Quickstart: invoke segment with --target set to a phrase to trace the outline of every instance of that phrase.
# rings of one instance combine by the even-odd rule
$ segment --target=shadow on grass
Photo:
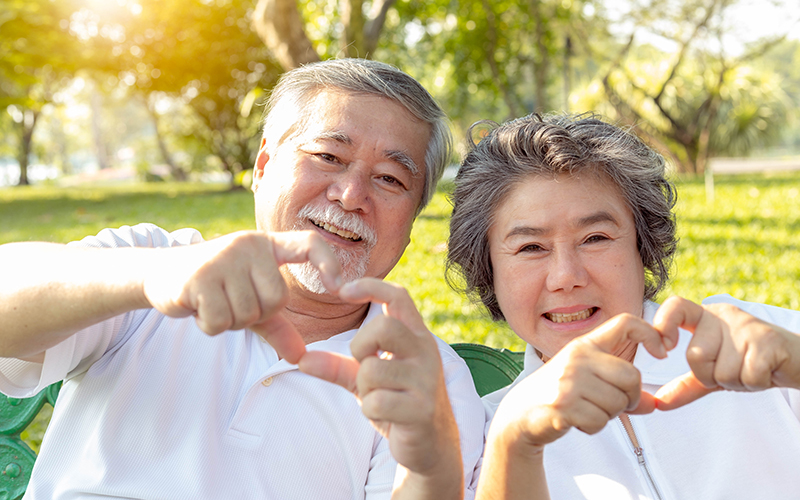
[[[698,246],[725,249],[731,245],[743,250],[762,250],[764,254],[773,254],[796,253],[800,254],[800,245],[792,244],[783,244],[768,242],[761,240],[750,238],[705,237],[703,236],[683,236],[680,241],[679,246],[679,250],[687,250],[693,247]]]
[[[764,217],[758,216],[736,217],[727,216],[723,217],[699,216],[701,217],[685,216],[680,216],[678,224],[689,224],[703,226],[711,225],[721,227],[728,226],[738,228],[752,226],[760,228],[778,228],[785,229],[790,232],[796,231],[800,231],[800,218],[796,219],[788,219],[781,217]]]

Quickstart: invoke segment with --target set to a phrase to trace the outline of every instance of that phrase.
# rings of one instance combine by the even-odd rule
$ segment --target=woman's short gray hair
[[[266,140],[268,151],[274,151],[282,142],[303,131],[309,119],[308,104],[321,90],[333,88],[356,94],[375,95],[391,99],[402,106],[418,119],[430,125],[432,130],[425,157],[425,182],[422,199],[418,212],[428,203],[452,155],[452,136],[446,115],[426,89],[411,76],[388,64],[364,59],[333,59],[305,65],[285,73],[274,88],[267,102],[263,136]]]
[[[494,294],[493,272],[489,249],[488,234],[496,209],[517,184],[532,176],[552,177],[589,173],[609,180],[618,187],[633,215],[637,236],[638,249],[645,269],[645,299],[652,299],[668,281],[671,262],[677,243],[675,218],[672,212],[676,199],[675,187],[665,178],[665,162],[662,156],[650,148],[632,133],[602,121],[595,114],[578,115],[532,115],[505,123],[501,126],[488,121],[495,127],[465,157],[455,180],[455,188],[451,198],[453,208],[448,246],[447,281],[452,287],[480,300],[495,320],[505,319]]]

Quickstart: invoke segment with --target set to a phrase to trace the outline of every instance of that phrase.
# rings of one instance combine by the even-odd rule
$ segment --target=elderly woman
[[[651,301],[667,281],[671,258],[675,250],[674,188],[665,178],[665,160],[630,133],[586,115],[521,118],[493,129],[465,158],[456,181],[448,260],[449,278],[481,301],[495,320],[504,320],[527,344],[524,371],[512,385],[484,398],[488,412],[493,413],[479,485],[479,498],[547,498],[548,488],[556,498],[677,499],[797,498],[800,493],[800,334],[800,313],[737,300],[727,295],[710,297],[700,305],[674,296],[660,306]]]

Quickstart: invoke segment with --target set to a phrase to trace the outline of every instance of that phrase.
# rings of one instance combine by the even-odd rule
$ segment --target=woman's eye
[[[586,242],[589,243],[603,241],[610,239],[607,236],[599,234],[589,236],[586,240]]]
[[[520,248],[519,253],[530,253],[539,252],[543,250],[543,249],[540,245],[536,244],[529,244]]]

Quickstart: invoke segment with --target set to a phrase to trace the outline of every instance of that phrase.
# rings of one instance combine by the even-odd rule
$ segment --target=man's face
[[[308,118],[305,128],[281,143],[275,151],[266,151],[264,140],[254,170],[254,184],[257,227],[264,231],[312,230],[321,235],[339,257],[346,281],[366,276],[383,278],[396,264],[409,241],[414,215],[421,201],[425,178],[425,155],[431,132],[431,126],[418,120],[400,105],[389,99],[370,95],[357,95],[335,90],[324,90],[311,99],[306,110]],[[325,292],[316,272],[308,265],[293,265],[290,269],[292,276],[309,290],[319,293]]]

